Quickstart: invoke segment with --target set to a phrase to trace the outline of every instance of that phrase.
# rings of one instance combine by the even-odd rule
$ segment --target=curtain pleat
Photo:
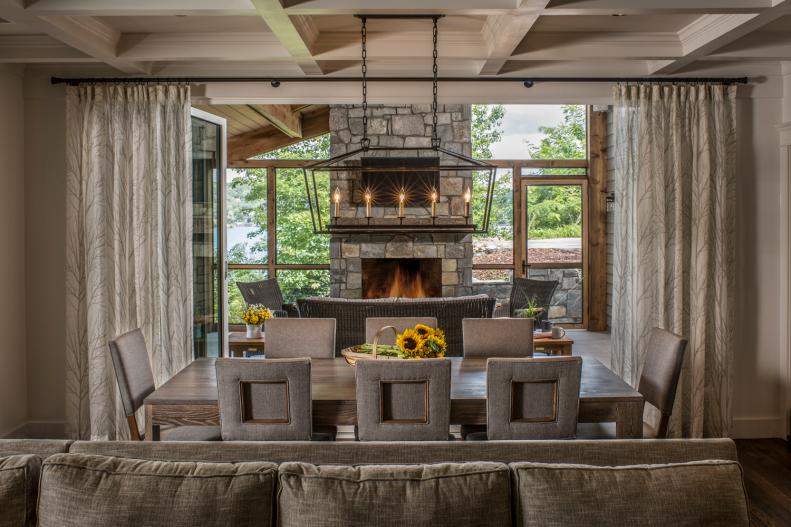
[[[190,92],[187,86],[105,85],[69,87],[67,93],[67,256],[66,426],[69,437],[84,439],[127,439],[128,430],[121,406],[116,379],[108,349],[108,341],[133,328],[142,328],[148,348],[155,380],[159,385],[188,363],[192,355],[192,220]]]

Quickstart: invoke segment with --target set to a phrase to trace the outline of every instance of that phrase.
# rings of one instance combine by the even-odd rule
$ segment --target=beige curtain
[[[80,86],[67,89],[67,261],[66,424],[69,437],[85,439],[118,439],[128,437],[128,429],[121,408],[117,384],[108,350],[108,340],[139,326],[145,335],[155,379],[159,384],[186,365],[192,354],[191,316],[192,302],[191,238],[192,234],[190,92],[187,86]]]
[[[731,375],[733,348],[735,150],[735,87],[718,85],[620,85],[614,90],[614,110],[616,205],[612,339],[613,345],[612,366],[622,377],[636,386],[644,360],[644,352],[651,327],[658,326],[685,336],[689,342],[670,427],[671,436],[716,437],[728,435],[731,423]]]

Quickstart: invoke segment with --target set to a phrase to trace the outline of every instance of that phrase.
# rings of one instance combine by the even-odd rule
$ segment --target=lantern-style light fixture
[[[398,15],[357,15],[361,20],[363,134],[358,148],[302,168],[314,230],[318,234],[393,233],[413,232],[488,233],[496,171],[495,166],[442,146],[438,131],[438,71],[437,60],[438,22],[442,15],[421,15],[408,17],[432,19],[433,25],[433,96],[430,146],[414,147],[392,147],[372,146],[368,133],[367,66],[367,18],[404,18]],[[473,203],[483,199],[483,210],[475,218]]]

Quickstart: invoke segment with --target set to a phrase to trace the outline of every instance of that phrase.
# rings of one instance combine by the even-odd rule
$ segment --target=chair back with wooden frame
[[[663,438],[667,436],[668,426],[674,403],[678,384],[683,364],[687,341],[680,336],[666,330],[658,328],[652,328],[638,387],[638,391],[644,396],[645,400],[657,409],[662,414],[655,432],[657,438]]]
[[[135,415],[136,411],[143,406],[144,399],[155,390],[155,384],[144,336],[140,329],[135,329],[120,336],[109,342],[109,348],[120,393],[123,407],[132,440],[140,441],[143,437],[139,430]]]
[[[533,320],[525,318],[493,318],[491,319],[466,319],[462,320],[464,357],[508,358],[527,358],[533,356]]]

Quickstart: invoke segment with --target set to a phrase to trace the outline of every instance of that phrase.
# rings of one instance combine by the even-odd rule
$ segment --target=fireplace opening
[[[400,297],[409,298],[441,297],[442,260],[438,258],[403,259],[367,258],[362,260],[362,296],[367,299],[374,298]]]

